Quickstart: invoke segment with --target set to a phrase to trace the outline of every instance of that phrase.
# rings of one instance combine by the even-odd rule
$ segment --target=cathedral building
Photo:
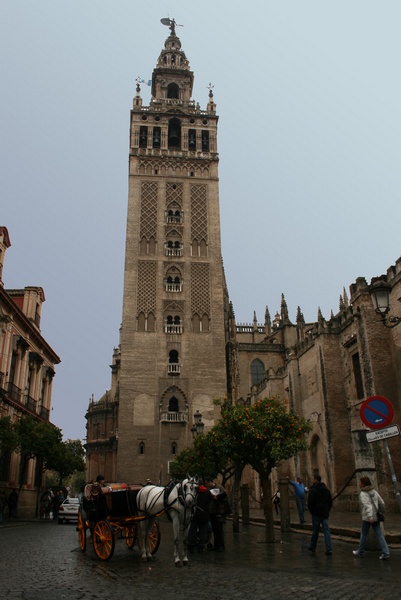
[[[279,468],[273,477],[301,475],[308,482],[317,471],[346,508],[356,511],[357,477],[367,473],[380,488],[381,493],[394,508],[399,500],[391,471],[401,474],[401,445],[399,436],[390,440],[392,467],[381,441],[369,442],[360,415],[361,404],[374,394],[387,397],[394,405],[394,423],[400,422],[400,394],[401,328],[396,327],[400,319],[381,319],[374,309],[370,294],[379,283],[389,292],[392,309],[401,313],[401,259],[381,277],[369,284],[361,277],[340,298],[339,312],[326,320],[319,309],[316,322],[306,323],[299,307],[293,324],[283,295],[280,309],[272,320],[267,307],[263,325],[254,316],[252,324],[237,324],[226,286],[221,254],[218,180],[217,115],[211,86],[205,111],[191,97],[194,77],[175,31],[175,21],[169,21],[170,32],[152,75],[152,97],[149,106],[143,106],[139,82],[131,113],[128,207],[123,312],[119,346],[113,350],[111,388],[98,400],[92,399],[87,410],[87,479],[93,479],[101,470],[109,481],[144,482],[148,479],[165,484],[169,481],[169,464],[181,450],[191,445],[195,413],[207,432],[219,416],[212,400],[230,395],[234,402],[252,403],[259,398],[278,395],[289,407],[313,423],[308,450]],[[243,476],[257,501],[261,491],[255,474],[251,471]]]
[[[395,410],[391,425],[398,425],[401,421],[400,387],[401,333],[401,308],[397,301],[401,300],[401,258],[383,276],[376,278],[369,284],[361,276],[350,287],[350,300],[345,290],[340,297],[339,312],[326,321],[319,310],[317,322],[306,323],[299,307],[294,325],[290,320],[284,295],[279,310],[272,322],[267,308],[263,325],[258,324],[255,316],[252,325],[237,325],[232,310],[229,319],[231,334],[229,344],[231,388],[234,401],[244,401],[251,404],[258,399],[276,395],[286,401],[289,407],[312,423],[313,429],[309,435],[309,450],[280,466],[275,474],[276,480],[289,474],[302,476],[307,484],[311,485],[313,473],[319,473],[332,491],[337,504],[348,510],[358,510],[358,482],[361,475],[368,475],[379,488],[389,509],[400,511],[401,507],[400,497],[392,476],[401,477],[401,441],[398,434],[388,439],[388,453],[382,441],[368,441],[367,433],[371,430],[362,421],[360,411],[367,399],[377,396],[386,398]],[[387,317],[387,307],[383,309],[380,317],[374,309],[371,296],[375,290],[387,290],[391,307],[397,315]],[[260,490],[255,474],[250,474],[248,483],[258,497]]]

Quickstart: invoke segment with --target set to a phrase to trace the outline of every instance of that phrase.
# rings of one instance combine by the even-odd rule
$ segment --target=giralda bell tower
[[[218,416],[212,400],[227,393],[225,347],[225,286],[221,250],[218,177],[217,118],[211,85],[206,110],[191,98],[194,76],[175,30],[175,20],[161,20],[171,28],[152,75],[152,98],[149,106],[143,106],[138,83],[131,113],[129,168],[129,185],[119,393],[117,480],[138,483],[151,479],[165,484],[169,478],[169,464],[181,450],[192,444],[193,413],[200,411],[207,432]]]

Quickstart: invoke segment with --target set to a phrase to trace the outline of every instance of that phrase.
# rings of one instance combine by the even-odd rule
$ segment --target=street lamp
[[[380,277],[375,280],[372,280],[372,285],[370,287],[370,294],[375,312],[380,315],[384,326],[388,328],[392,328],[401,323],[401,317],[386,316],[390,309],[390,285]]]
[[[202,421],[202,414],[201,414],[198,409],[194,415],[194,423],[192,427],[191,428],[192,437],[194,438],[203,433],[204,427],[205,426],[203,422]]]

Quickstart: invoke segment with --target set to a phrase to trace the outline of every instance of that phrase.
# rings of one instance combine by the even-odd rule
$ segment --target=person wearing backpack
[[[312,534],[308,549],[310,552],[315,553],[320,530],[320,526],[322,526],[324,537],[326,555],[332,555],[332,550],[331,537],[329,525],[329,514],[333,503],[331,494],[329,490],[321,480],[321,475],[315,474],[313,478],[313,484],[309,491],[308,500],[308,508],[312,518]]]

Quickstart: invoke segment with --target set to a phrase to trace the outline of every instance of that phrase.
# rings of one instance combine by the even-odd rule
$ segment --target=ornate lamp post
[[[191,428],[192,437],[194,438],[203,433],[204,427],[205,426],[203,422],[202,421],[202,414],[197,410],[194,415],[194,423],[192,427]]]
[[[401,323],[401,317],[391,316],[386,317],[390,309],[390,286],[387,282],[380,278],[377,279],[370,287],[370,293],[372,302],[376,313],[380,315],[384,326],[391,329]]]

